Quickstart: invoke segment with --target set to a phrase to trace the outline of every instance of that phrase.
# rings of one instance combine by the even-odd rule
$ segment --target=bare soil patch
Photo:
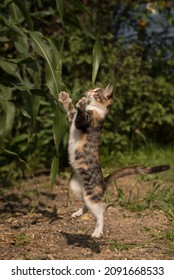
[[[51,192],[48,186],[49,181],[49,177],[45,176],[40,176],[35,180],[29,179],[24,181],[13,189],[5,190],[0,197],[0,260],[19,259],[121,259],[173,259],[174,255],[174,250],[169,249],[169,245],[165,240],[160,237],[162,232],[173,227],[173,222],[166,217],[162,211],[148,209],[138,212],[132,212],[119,206],[112,206],[108,208],[105,214],[105,230],[103,238],[97,240],[90,237],[95,225],[95,221],[93,217],[90,213],[86,214],[80,218],[76,219],[71,219],[71,213],[82,205],[78,202],[73,202],[69,206],[68,199],[68,179],[64,176],[60,176],[57,184]],[[128,179],[120,179],[119,186],[130,195],[130,190],[135,183],[134,178]],[[110,198],[114,200],[117,195],[114,185],[110,187]],[[141,183],[140,196],[147,191],[148,183]]]

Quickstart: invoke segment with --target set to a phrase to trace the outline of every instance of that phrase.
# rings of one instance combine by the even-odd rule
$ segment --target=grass
[[[174,229],[172,228],[168,228],[164,230],[158,234],[152,236],[155,240],[159,240],[165,243],[166,248],[168,253],[170,256],[174,256]]]
[[[111,161],[109,165],[110,165],[110,169],[115,170],[121,167],[132,165],[139,165],[154,166],[159,165],[168,164],[172,167],[170,169],[164,172],[151,175],[138,175],[133,187],[131,187],[129,194],[120,187],[118,185],[115,181],[115,186],[117,197],[115,201],[111,201],[111,196],[107,190],[106,196],[107,204],[115,206],[119,205],[131,211],[141,211],[145,209],[157,209],[162,210],[169,219],[172,219],[174,216],[174,155],[174,146],[162,147],[156,144],[148,144],[140,149],[133,151],[128,152],[124,154],[120,154],[116,162]],[[142,198],[140,188],[145,181],[146,183],[147,191]],[[117,164],[117,168],[115,167]]]
[[[18,234],[14,235],[14,245],[18,247],[19,246],[23,246],[27,244],[28,244],[29,241],[28,236],[29,235],[23,234]]]
[[[135,182],[134,186],[132,186],[128,194],[128,190],[118,186],[117,182],[115,182],[116,194],[116,198],[112,201],[112,196],[109,190],[107,190],[106,195],[106,200],[108,207],[110,206],[117,207],[118,205],[133,212],[138,212],[142,211],[146,209],[157,209],[162,211],[166,215],[168,219],[174,219],[174,184],[170,183],[163,182],[159,180],[153,180],[148,182],[144,182],[142,176],[140,181],[140,178]],[[143,185],[147,188],[146,192],[141,193],[141,189]]]
[[[125,193],[124,192],[121,188],[117,188],[117,197],[116,201],[118,206],[119,205],[129,210],[134,212],[138,211],[142,211],[146,209],[155,209],[162,210],[165,215],[170,219],[174,219],[174,185],[169,186],[167,185],[161,185],[160,183],[154,182],[147,192],[144,197],[139,197],[139,193],[135,194],[130,197],[127,198]]]
[[[144,244],[138,243],[126,243],[118,241],[114,239],[112,241],[111,239],[110,249],[113,251],[119,251],[128,250],[135,247],[139,247],[143,245]]]
[[[169,146],[163,147],[153,143],[149,143],[148,145],[144,146],[141,147],[141,149],[133,150],[132,149],[128,152],[122,153],[117,154],[114,159],[108,157],[107,164],[110,168],[111,169],[116,169],[115,167],[119,168],[131,165],[142,165],[153,166],[158,165],[169,164],[171,167],[171,169],[165,172],[160,173],[152,175],[145,176],[146,180],[151,179],[157,179],[159,178],[166,181],[174,182],[174,146]]]
[[[152,185],[152,187],[146,195],[145,199],[144,197],[145,204],[146,202],[146,207],[150,209],[154,209],[154,208],[162,210],[166,216],[170,219],[173,219],[174,215],[174,185],[163,185],[163,186],[159,183],[158,182],[154,182]]]

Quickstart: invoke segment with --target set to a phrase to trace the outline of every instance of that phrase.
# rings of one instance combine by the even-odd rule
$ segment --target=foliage
[[[3,31],[1,39],[3,43],[2,51],[6,54],[1,58],[0,63],[2,80],[1,81],[1,108],[3,116],[1,124],[2,137],[1,148],[4,153],[6,146],[7,155],[2,154],[1,160],[5,162],[3,170],[7,172],[10,168],[13,154],[7,151],[11,150],[16,153],[18,159],[23,158],[20,162],[28,161],[31,156],[33,150],[35,153],[35,147],[38,137],[36,126],[39,109],[41,102],[41,96],[50,99],[53,113],[60,124],[53,131],[54,134],[61,134],[62,130],[61,125],[63,117],[56,100],[57,94],[63,87],[61,80],[60,56],[52,41],[47,38],[42,34],[33,30],[34,24],[29,12],[26,8],[25,3],[21,1],[14,0],[1,3],[1,8],[3,12],[1,15],[1,27]],[[13,161],[13,166],[12,171],[15,165],[19,163]],[[58,157],[58,144],[56,141],[57,155]],[[44,60],[44,68],[42,66],[43,62],[42,57]],[[45,78],[41,77],[45,73]],[[10,138],[15,134],[15,138]],[[14,117],[16,110],[16,119]],[[36,151],[35,156],[38,155]]]
[[[110,201],[110,205],[119,205],[134,212],[139,212],[146,209],[158,209],[162,211],[168,218],[172,220],[174,216],[174,186],[173,184],[169,185],[162,185],[159,181],[154,181],[152,185],[150,185],[150,187],[145,196],[140,195],[140,188],[139,190],[140,185],[138,183],[142,182],[142,178],[139,178],[135,184],[130,191],[129,195],[127,196],[125,191],[121,188],[116,185],[117,194],[117,198],[115,201],[111,202]]]
[[[57,95],[62,89],[70,90],[74,103],[84,91],[93,86],[104,86],[111,82],[114,86],[115,99],[112,110],[105,125],[102,137],[101,153],[105,160],[109,154],[111,159],[132,147],[134,149],[150,140],[161,143],[171,143],[173,138],[174,110],[173,72],[174,58],[172,53],[167,59],[163,59],[164,47],[160,49],[160,43],[153,53],[154,59],[150,60],[147,54],[149,49],[144,36],[147,25],[142,25],[142,20],[148,21],[151,16],[150,12],[141,10],[141,1],[116,1],[107,1],[101,0],[99,6],[97,0],[90,1],[40,0],[31,1],[27,0],[4,0],[0,5],[0,23],[1,31],[0,42],[0,73],[1,77],[0,88],[0,149],[1,179],[16,178],[23,175],[27,164],[33,169],[51,168],[51,185],[54,184],[59,164],[63,167],[67,164],[67,126],[65,116],[57,101]],[[119,32],[115,33],[129,13],[129,24],[134,26],[139,35],[138,40],[132,42],[128,45],[117,36]],[[169,1],[162,1],[167,4],[160,7],[155,0],[155,8],[159,9],[166,17],[169,27],[173,26],[173,15],[167,12],[170,7],[167,6]],[[114,20],[119,10],[122,6],[121,16],[115,27]],[[131,11],[136,9],[137,13],[132,16]]]
[[[153,208],[161,209],[166,215],[168,218],[173,219],[174,215],[174,190],[172,186],[163,188],[161,190],[161,188],[160,184],[154,182],[152,190],[148,193],[145,199],[146,203],[148,208],[152,209]]]

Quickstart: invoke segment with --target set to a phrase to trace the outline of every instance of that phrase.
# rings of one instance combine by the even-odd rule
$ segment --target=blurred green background
[[[65,115],[56,99],[58,94],[62,89],[70,92],[75,103],[87,89],[95,87],[104,87],[110,83],[114,85],[114,102],[112,110],[105,123],[101,139],[101,159],[103,167],[117,167],[132,164],[173,164],[174,114],[174,89],[173,85],[174,75],[174,6],[173,1],[143,1],[73,0],[68,1],[62,0],[5,0],[0,3],[0,137],[0,186],[9,185],[12,181],[42,170],[50,170],[51,186],[56,179],[58,168],[63,169],[68,166],[67,153],[68,129]],[[169,179],[174,180],[172,170]]]

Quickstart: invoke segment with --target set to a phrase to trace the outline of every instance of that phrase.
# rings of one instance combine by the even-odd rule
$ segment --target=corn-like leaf
[[[34,59],[30,57],[25,57],[27,58],[24,57],[22,58],[21,58],[8,59],[8,61],[16,64],[22,64],[33,63],[34,61]]]
[[[37,61],[34,61],[29,52],[29,46],[28,37],[23,28],[20,28],[20,37],[18,30],[14,37],[14,44],[17,50],[20,54],[21,62],[18,58],[13,62],[19,65],[22,64],[22,72],[24,77],[23,82],[26,88],[26,92],[23,88],[23,95],[25,98],[25,104],[21,110],[23,114],[31,119],[31,131],[35,130],[36,119],[37,117],[40,104],[40,96],[31,96],[30,90],[34,87],[38,89],[40,88],[40,78],[39,67],[37,67]],[[12,2],[9,6],[9,10],[11,21],[12,28],[16,24],[18,29],[19,23],[25,19],[29,30],[33,30],[33,23],[30,15],[23,0],[12,0]],[[34,77],[34,83],[31,83],[28,77],[28,72],[33,80]],[[10,22],[7,23],[10,24]]]
[[[86,6],[84,5],[83,4],[80,0],[74,0],[76,1],[71,0],[71,1],[73,4],[74,5],[81,11],[85,13],[90,17],[92,22],[96,29],[97,31],[97,27],[91,12],[90,12],[88,8],[84,7]]]
[[[21,13],[25,19],[26,23],[27,23],[28,27],[29,30],[33,30],[33,22],[29,12],[28,11],[26,7],[26,6],[22,0],[12,0],[13,3],[15,3],[15,4],[19,9]],[[13,5],[13,9],[15,9],[15,6]],[[16,14],[17,16],[17,14],[14,10],[14,14]],[[17,18],[14,19],[18,20],[18,16]]]
[[[55,112],[55,116],[53,124],[53,132],[54,140],[57,152],[57,155],[59,152],[59,147],[65,133],[67,128],[67,122],[65,116],[65,114],[57,107]]]
[[[56,71],[54,63],[55,63],[54,56],[51,48],[44,40],[44,38],[41,33],[29,31],[29,34],[31,38],[31,43],[33,48],[36,53],[44,58],[46,62],[45,69],[45,75],[46,83],[52,95],[56,97],[54,98],[57,98],[57,93],[61,91],[60,85],[58,82],[60,79],[58,74]]]
[[[56,3],[57,7],[60,17],[62,25],[64,25],[63,17],[64,13],[64,7],[66,0],[56,0]]]
[[[101,43],[99,37],[97,37],[94,45],[93,52],[93,60],[92,75],[92,83],[94,84],[96,79],[100,63],[102,53],[101,48]]]
[[[31,98],[32,110],[32,128],[34,132],[35,129],[36,121],[39,110],[40,105],[41,97],[36,95],[34,97],[32,94]],[[31,71],[29,72],[33,73],[34,77],[34,88],[36,89],[40,89],[41,85],[41,74],[39,70],[39,64],[38,66],[36,61],[37,72],[36,70],[35,72],[36,69],[31,69]],[[31,94],[31,91],[30,92]]]
[[[20,23],[24,21],[24,17],[21,12],[19,8],[18,8],[16,4],[11,1],[10,0],[8,5],[7,3],[8,7],[8,12],[10,16],[8,20],[9,23],[11,24],[11,23],[19,25]]]
[[[92,18],[92,15],[89,11],[85,6],[85,4],[84,6],[80,0],[75,0],[77,1],[70,1],[73,2],[74,5],[81,11],[87,14]]]
[[[16,36],[14,44],[17,51],[23,56],[25,56],[26,59],[26,57],[29,58],[30,56],[29,49],[29,45],[27,36],[21,35],[20,36]]]
[[[52,40],[51,40],[47,38],[47,40],[51,48],[52,52],[54,55],[54,66],[56,71],[58,75],[57,74],[59,81],[60,84],[60,80],[62,75],[62,58],[64,43],[64,35],[63,38],[60,48],[60,51],[58,51],[57,47],[55,45]],[[61,82],[63,83],[62,80]],[[64,87],[63,85],[63,87],[62,90]]]
[[[5,153],[15,157],[23,164],[25,165],[27,169],[31,172],[31,173],[34,178],[34,174],[33,171],[26,161],[21,158],[17,153],[13,152],[2,147],[0,147],[0,151],[1,150]]]
[[[6,72],[11,75],[12,75],[17,78],[22,83],[18,85],[13,84],[13,86],[21,91],[23,91],[23,95],[25,96],[25,106],[20,106],[21,112],[26,116],[29,118],[31,118],[32,129],[34,132],[36,120],[40,104],[40,97],[38,96],[32,96],[30,92],[30,89],[33,89],[33,85],[23,80],[18,69],[18,67],[17,64],[19,64],[23,63],[27,63],[33,61],[33,60],[29,58],[27,59],[18,59],[9,61],[4,60],[0,60],[0,67]],[[16,64],[11,62],[12,61],[13,61],[17,63]],[[38,80],[40,79],[38,78],[37,78]]]
[[[17,65],[13,63],[3,59],[1,59],[0,62],[0,66],[3,70],[9,74],[14,76],[14,77],[19,79],[19,80],[23,85],[23,81],[21,76],[18,70]]]
[[[3,138],[8,137],[10,136],[14,121],[15,113],[15,107],[13,103],[9,102],[9,101],[12,97],[12,89],[8,87],[1,85],[0,88],[0,110],[4,111],[3,112],[1,115],[0,120],[0,138],[3,137]]]
[[[39,110],[41,97],[39,96],[32,96],[31,98],[32,114],[32,128],[33,132],[35,130],[36,120],[38,113]]]
[[[55,184],[58,172],[59,166],[59,159],[58,157],[54,157],[51,165],[50,180],[50,184],[52,189],[54,185]]]

